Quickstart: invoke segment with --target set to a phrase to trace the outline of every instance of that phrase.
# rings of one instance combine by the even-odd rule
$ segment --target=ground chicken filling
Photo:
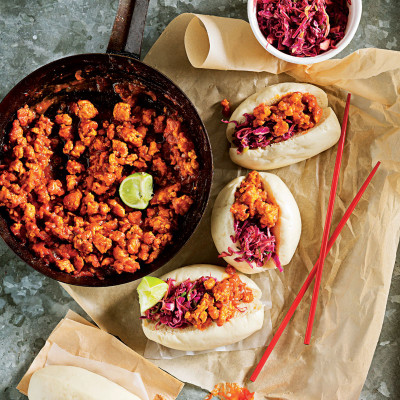
[[[242,387],[235,383],[221,383],[216,385],[210,393],[204,400],[211,400],[215,397],[221,400],[254,400],[254,392],[250,392],[246,387]]]
[[[255,107],[252,114],[244,114],[245,120],[242,124],[235,121],[229,121],[237,126],[232,138],[233,143],[237,148],[238,154],[248,149],[264,148],[272,144],[287,140],[297,134],[303,133],[312,128],[320,121],[322,114],[322,109],[318,104],[315,96],[308,93],[294,92],[286,95],[280,99],[280,101],[270,106],[262,103]]]
[[[254,266],[261,267],[271,258],[274,260],[278,268],[280,268],[279,259],[276,253],[276,239],[271,230],[277,223],[279,215],[279,206],[275,204],[268,198],[268,194],[263,188],[260,175],[257,171],[251,171],[242,182],[235,192],[235,201],[230,210],[234,219],[234,226],[235,234],[231,236],[232,243],[237,244],[239,250],[235,251],[230,247],[220,255],[220,257],[235,256],[234,260],[240,262],[245,261],[253,268]]]
[[[99,113],[94,104],[87,100],[61,105],[57,114],[51,119],[32,110],[26,106],[18,111],[4,148],[4,158],[0,168],[0,207],[6,210],[11,220],[11,231],[23,243],[28,245],[36,255],[52,266],[75,276],[97,276],[101,278],[110,273],[135,272],[142,263],[151,263],[157,258],[163,248],[173,241],[173,233],[177,228],[179,218],[187,213],[193,202],[189,193],[194,190],[199,168],[193,143],[187,138],[178,116],[164,109],[163,113],[139,105],[135,94],[116,104],[109,114]],[[146,210],[138,211],[125,206],[118,197],[118,188],[123,179],[136,172],[146,172],[152,174],[155,184],[155,194]],[[116,84],[116,92],[126,90]]]
[[[150,309],[146,311],[143,318],[157,322],[157,325],[163,324],[173,328],[184,328],[192,326],[200,330],[205,330],[214,322],[219,326],[221,326],[234,317],[236,313],[246,311],[242,306],[247,303],[251,303],[254,299],[253,292],[240,278],[232,267],[228,267],[226,270],[229,276],[221,281],[217,281],[214,277],[202,277],[195,281],[188,280],[176,285],[174,280],[168,279],[169,288],[163,300]]]

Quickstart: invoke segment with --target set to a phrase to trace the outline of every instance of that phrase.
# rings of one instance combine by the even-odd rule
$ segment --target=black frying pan
[[[205,128],[194,106],[182,91],[169,79],[153,68],[139,61],[143,33],[149,0],[120,0],[119,7],[106,54],[84,54],[63,58],[41,67],[26,77],[13,88],[0,104],[0,163],[3,156],[2,149],[17,110],[27,104],[32,107],[40,103],[49,105],[45,115],[51,115],[61,101],[75,101],[79,99],[87,99],[97,104],[112,107],[119,99],[113,89],[113,84],[120,82],[135,81],[144,85],[157,95],[157,99],[167,106],[176,109],[185,122],[188,134],[195,145],[198,156],[200,171],[194,202],[189,213],[184,218],[175,234],[173,243],[164,249],[157,259],[152,264],[147,264],[133,274],[126,273],[110,275],[103,280],[93,277],[75,277],[48,266],[16,238],[11,232],[9,228],[11,222],[4,208],[0,209],[0,235],[10,248],[29,265],[41,273],[58,281],[80,286],[108,286],[122,284],[136,280],[157,270],[178,253],[198,226],[207,204],[211,187],[213,170],[211,148]],[[80,70],[83,80],[77,81],[75,74]]]

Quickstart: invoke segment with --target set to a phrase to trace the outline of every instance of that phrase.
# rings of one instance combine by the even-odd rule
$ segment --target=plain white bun
[[[70,366],[48,366],[35,372],[31,378],[28,390],[28,396],[29,400],[108,400],[112,399],[125,400],[139,400],[141,399],[117,384],[101,376],[82,368]]]
[[[301,219],[299,209],[295,200],[292,194],[284,182],[277,176],[273,174],[264,172],[259,172],[264,190],[268,193],[268,201],[279,206],[279,215],[277,224],[271,230],[276,237],[277,243],[277,252],[282,266],[288,264],[291,260],[297,247],[301,233]],[[211,232],[216,247],[219,253],[226,252],[230,246],[234,251],[239,250],[238,244],[232,242],[231,236],[235,234],[234,229],[234,218],[230,210],[235,201],[235,192],[245,178],[245,175],[235,179],[225,186],[218,196],[213,207],[211,222]],[[277,267],[272,259],[268,260],[261,268],[253,264],[252,267],[245,261],[240,262],[235,261],[236,255],[224,257],[225,261],[240,271],[249,274],[257,273]]]
[[[239,154],[233,144],[230,150],[230,156],[233,162],[243,167],[251,169],[264,170],[275,169],[296,163],[305,160],[318,154],[326,150],[336,144],[340,138],[341,128],[335,112],[328,105],[328,99],[326,93],[321,89],[313,85],[301,83],[288,82],[270,86],[263,90],[252,95],[239,105],[233,113],[230,119],[240,122],[244,121],[243,113],[247,113],[252,114],[255,107],[262,103],[267,105],[271,105],[277,102],[288,93],[295,92],[309,93],[315,96],[319,106],[323,109],[323,114],[320,120],[316,126],[301,134],[292,137],[285,141],[273,144],[265,148],[251,149]],[[226,132],[228,140],[232,143],[232,138],[235,128],[234,124],[228,124]]]
[[[156,328],[154,321],[143,320],[142,325],[144,333],[148,339],[173,349],[185,351],[202,351],[224,346],[241,341],[262,328],[264,317],[264,310],[260,300],[261,296],[261,291],[257,285],[249,278],[242,274],[239,274],[241,280],[253,291],[254,301],[251,303],[241,305],[241,310],[246,307],[246,311],[238,313],[221,327],[214,323],[206,329],[201,331],[193,327],[189,327],[180,329],[173,329],[162,324]],[[193,281],[204,276],[211,276],[220,281],[228,277],[224,268],[212,265],[204,264],[198,264],[177,269],[161,277],[164,281],[168,278],[174,279],[179,283],[189,279]]]

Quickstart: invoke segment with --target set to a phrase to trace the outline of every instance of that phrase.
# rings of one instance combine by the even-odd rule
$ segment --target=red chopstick
[[[253,383],[255,381],[269,357],[279,339],[294,313],[303,297],[310,285],[316,273],[319,260],[318,259],[289,309],[286,315],[277,330],[266,350],[251,376],[250,379]],[[347,209],[344,215],[336,228],[329,241],[327,247],[327,251],[330,251],[334,243],[344,227],[366,189],[376,172],[381,162],[378,162],[365,181],[357,194]]]
[[[318,296],[322,277],[322,273],[327,251],[327,245],[332,219],[337,187],[339,176],[346,132],[350,103],[351,95],[349,92],[347,99],[339,142],[332,181],[330,194],[322,241],[321,246],[314,287],[308,320],[304,343],[308,345],[310,343],[314,319],[318,300]]]

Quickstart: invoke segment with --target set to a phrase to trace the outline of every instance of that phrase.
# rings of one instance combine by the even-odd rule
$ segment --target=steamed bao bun
[[[221,326],[219,326],[214,322],[206,329],[202,331],[192,327],[188,327],[180,329],[174,329],[165,325],[161,325],[157,327],[155,321],[142,320],[142,326],[145,336],[149,339],[170,348],[183,351],[201,351],[213,349],[222,346],[226,346],[241,341],[262,328],[264,320],[264,307],[260,300],[262,295],[261,290],[254,281],[242,274],[238,273],[239,278],[252,291],[254,298],[253,302],[246,304],[246,310],[242,312],[238,312],[235,316]],[[210,276],[220,281],[229,277],[224,268],[207,264],[198,264],[179,268],[164,275],[160,278],[165,281],[169,278],[176,280],[176,283],[180,283],[188,279],[194,281],[204,276]]]
[[[284,182],[277,176],[273,174],[264,172],[259,172],[263,188],[268,193],[268,201],[279,206],[279,215],[277,223],[270,231],[276,236],[276,244],[277,254],[280,260],[282,266],[288,264],[291,260],[298,245],[301,233],[301,219],[299,209],[295,200],[292,194]],[[219,194],[213,208],[211,222],[211,232],[216,247],[219,253],[226,252],[229,246],[235,251],[240,250],[237,243],[232,243],[231,236],[235,234],[234,229],[234,217],[230,210],[235,201],[235,192],[245,178],[244,175],[233,180],[227,185],[223,189]],[[261,268],[253,264],[253,268],[245,261],[239,262],[234,260],[238,255],[229,256],[223,257],[226,262],[234,267],[241,272],[249,274],[258,273],[270,269],[276,268],[275,262],[270,258]]]
[[[296,163],[312,157],[328,149],[337,143],[340,137],[341,129],[340,125],[335,113],[328,105],[328,99],[326,93],[321,89],[313,85],[302,83],[287,82],[269,86],[265,89],[252,95],[240,104],[232,114],[230,121],[244,122],[244,113],[252,114],[255,107],[262,103],[268,105],[272,105],[280,101],[282,97],[293,92],[309,93],[315,96],[319,105],[323,112],[320,121],[312,128],[288,139],[288,140],[270,145],[265,148],[251,149],[239,154],[233,144],[232,139],[235,129],[234,124],[228,124],[226,132],[227,137],[232,146],[229,151],[232,161],[237,164],[248,169],[265,170],[275,169]]]
[[[28,390],[28,396],[29,400],[109,400],[113,399],[124,400],[142,400],[121,386],[99,375],[80,367],[51,365],[43,368],[35,372],[31,378]]]

